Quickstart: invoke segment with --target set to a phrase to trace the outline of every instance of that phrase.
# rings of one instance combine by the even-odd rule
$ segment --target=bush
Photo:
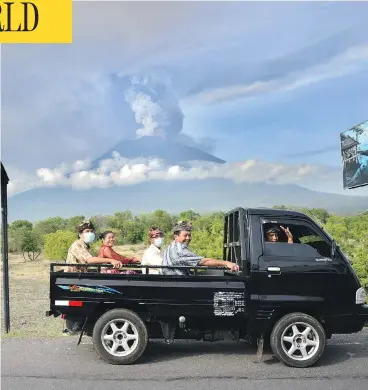
[[[25,253],[23,252],[32,253],[30,252],[36,253],[40,252],[42,248],[43,239],[41,235],[36,232],[25,225],[23,226],[13,223],[8,229],[8,249],[10,253]],[[36,254],[28,257],[34,259],[35,259]],[[15,221],[18,222],[23,222],[21,221]]]
[[[223,213],[214,213],[207,216],[197,217],[193,224],[194,229],[190,246],[191,250],[202,256],[211,258],[222,259],[223,255],[222,251],[223,249]]]
[[[77,238],[76,234],[72,232],[68,231],[59,230],[54,233],[49,233],[44,236],[44,258],[51,260],[66,260],[67,256],[68,250],[71,245]]]
[[[26,255],[30,261],[33,261],[37,259],[41,253],[42,249],[42,237],[38,234],[33,231],[28,231],[24,233],[22,242],[21,247],[25,261],[27,260]]]
[[[19,228],[15,229],[11,228],[8,229],[8,249],[10,253],[18,253],[22,252],[22,248],[24,240],[24,238],[28,232],[28,229],[24,228]]]

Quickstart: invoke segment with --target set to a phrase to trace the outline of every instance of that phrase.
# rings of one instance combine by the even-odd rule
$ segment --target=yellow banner
[[[0,43],[72,43],[72,0],[37,0],[25,1],[13,0],[11,1],[0,1]]]

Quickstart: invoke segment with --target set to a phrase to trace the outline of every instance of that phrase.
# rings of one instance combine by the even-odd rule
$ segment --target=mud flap
[[[160,321],[160,323],[163,335],[164,338],[166,343],[169,344],[173,343],[176,331],[176,326],[175,324],[171,324],[166,322]]]
[[[259,338],[257,338],[257,342],[258,346],[256,355],[253,361],[255,363],[261,363],[262,361],[263,356],[264,342],[263,335]]]
[[[83,326],[81,330],[80,336],[78,341],[77,346],[79,346],[84,333],[84,329],[88,319],[88,318],[87,316],[84,322]]]

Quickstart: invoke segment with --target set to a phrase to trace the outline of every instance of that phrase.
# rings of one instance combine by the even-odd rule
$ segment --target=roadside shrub
[[[42,238],[40,235],[33,231],[28,231],[24,233],[23,239],[21,247],[23,253],[23,257],[25,261],[30,260],[28,261],[33,261],[37,259],[41,253],[42,249]]]
[[[77,234],[69,231],[58,230],[54,233],[49,233],[44,236],[44,257],[49,260],[66,260],[67,256],[68,250],[71,245],[77,238]]]

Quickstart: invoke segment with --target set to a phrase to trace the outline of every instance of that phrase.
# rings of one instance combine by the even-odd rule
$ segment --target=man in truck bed
[[[95,228],[91,221],[84,221],[77,227],[78,239],[69,247],[66,263],[69,264],[81,264],[81,266],[68,266],[65,272],[85,272],[87,267],[83,267],[83,264],[100,264],[109,263],[113,265],[115,270],[122,267],[122,263],[118,260],[92,256],[90,252],[90,244],[95,240]],[[81,330],[85,318],[82,316],[70,315],[69,313],[66,317],[66,328],[63,332],[64,335],[72,335]]]
[[[188,269],[162,268],[161,273],[165,275],[189,275],[189,268],[197,266],[222,267],[227,267],[233,272],[237,272],[239,269],[238,265],[231,262],[209,258],[205,258],[194,253],[189,250],[188,246],[191,241],[191,237],[192,225],[185,221],[179,221],[173,230],[174,236],[174,240],[167,248],[164,253],[162,266],[166,266],[175,267],[175,266],[182,267],[188,267]]]

